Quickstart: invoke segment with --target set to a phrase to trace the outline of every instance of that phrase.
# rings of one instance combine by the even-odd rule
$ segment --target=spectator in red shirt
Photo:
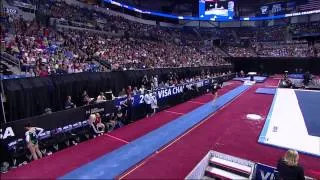
[[[41,77],[45,77],[49,75],[49,74],[45,67],[42,67],[39,73],[40,78]]]

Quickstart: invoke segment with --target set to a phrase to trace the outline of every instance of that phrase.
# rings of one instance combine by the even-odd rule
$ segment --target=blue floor
[[[304,79],[303,75],[304,77],[304,74],[290,74],[289,73],[288,78],[297,79]]]
[[[256,93],[261,94],[265,94],[274,95],[276,92],[276,88],[258,88],[256,91]]]
[[[320,117],[319,119],[320,111],[320,92],[312,91],[303,91],[295,90],[295,93],[297,97],[298,101],[307,129],[309,135],[314,136],[320,137]]]
[[[89,163],[82,166],[59,178],[60,179],[113,179],[144,159],[152,154],[165,145],[172,141],[192,127],[202,121],[207,117],[235,98],[251,86],[242,85],[227,93],[218,98],[214,107],[211,102],[206,104],[186,114],[139,138],[126,145],[123,146]]]

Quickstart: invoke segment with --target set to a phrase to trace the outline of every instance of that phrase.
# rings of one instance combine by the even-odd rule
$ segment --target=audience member
[[[305,179],[304,175],[304,171],[303,167],[299,165],[299,156],[297,151],[293,150],[289,150],[285,153],[284,157],[279,160],[277,165],[277,169],[279,173],[279,179],[282,180],[288,180],[286,179],[295,180],[303,180]]]
[[[67,99],[65,103],[65,109],[76,108],[76,106],[72,101],[72,100],[71,96],[67,96]]]
[[[96,101],[97,103],[104,102],[107,100],[103,92],[100,92],[99,96],[98,96]]]

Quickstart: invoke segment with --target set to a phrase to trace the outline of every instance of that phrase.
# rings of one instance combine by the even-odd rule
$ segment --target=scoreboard
[[[234,1],[232,0],[199,0],[199,19],[202,20],[232,20],[234,16]]]

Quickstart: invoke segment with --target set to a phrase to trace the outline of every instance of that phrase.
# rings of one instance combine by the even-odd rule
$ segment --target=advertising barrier
[[[19,141],[24,140],[25,136],[25,131],[24,126],[30,122],[31,126],[43,128],[45,130],[39,134],[38,133],[38,138],[42,139],[49,138],[53,132],[56,134],[64,131],[65,130],[71,131],[73,129],[77,128],[85,123],[81,123],[86,120],[88,116],[92,113],[99,113],[103,114],[110,113],[114,111],[114,101],[109,101],[101,103],[94,104],[82,107],[66,110],[38,116],[19,120],[1,124],[0,134],[0,138],[4,144],[8,145],[8,148],[15,145]]]
[[[194,84],[198,88],[211,85],[213,81],[219,81],[221,80],[218,78],[214,78],[212,79],[206,79],[190,83],[188,83],[181,85],[164,88],[157,89],[152,92],[156,92],[156,96],[158,101],[160,101],[165,98],[168,98],[175,95],[179,95],[183,93],[184,93],[185,88],[190,90]],[[132,97],[133,103],[133,107],[137,106],[144,103],[144,94],[138,94],[133,96]],[[122,98],[117,98],[115,101],[115,105],[118,106],[120,106],[125,100],[126,102],[126,97],[120,97]],[[222,79],[221,79],[222,82],[224,80]],[[228,79],[228,76],[224,76],[227,77]]]
[[[263,164],[257,163],[255,167],[255,179],[258,180],[273,180],[277,179],[277,173],[276,168],[269,166]]]

